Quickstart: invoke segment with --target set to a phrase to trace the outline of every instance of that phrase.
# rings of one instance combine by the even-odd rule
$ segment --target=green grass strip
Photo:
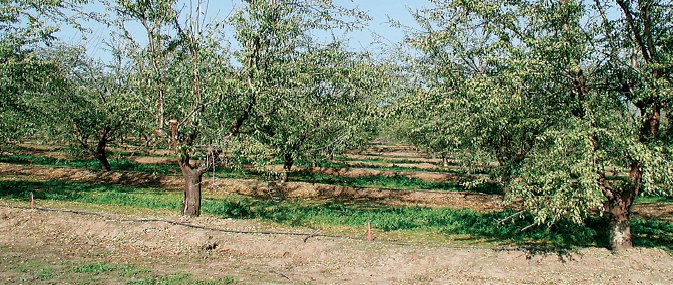
[[[376,229],[386,231],[425,231],[449,236],[466,235],[478,240],[490,240],[503,244],[530,244],[559,247],[592,246],[607,246],[607,220],[603,218],[591,218],[583,225],[578,225],[562,220],[550,228],[544,227],[534,227],[525,231],[520,230],[533,222],[533,218],[527,215],[501,224],[497,222],[512,214],[512,211],[481,213],[466,209],[459,210],[416,207],[392,207],[371,202],[356,202],[348,200],[336,200],[325,202],[290,201],[274,202],[270,200],[238,196],[224,196],[203,200],[203,213],[223,218],[259,219],[294,226],[347,226],[360,227],[371,221]],[[0,197],[7,199],[18,199],[26,201],[30,191],[34,192],[36,199],[83,202],[87,203],[180,211],[182,196],[178,193],[162,193],[160,189],[150,188],[138,188],[109,185],[95,185],[63,181],[34,182],[30,181],[0,181]],[[634,244],[637,246],[673,249],[673,223],[652,219],[633,219]]]

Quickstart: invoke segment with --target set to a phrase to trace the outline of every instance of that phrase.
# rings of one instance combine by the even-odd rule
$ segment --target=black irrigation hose
[[[100,217],[110,221],[146,223],[153,222],[161,222],[173,225],[218,232],[241,234],[274,235],[297,236],[304,237],[304,242],[313,237],[321,237],[337,239],[343,239],[359,241],[369,241],[365,238],[362,238],[349,236],[312,233],[299,233],[285,232],[263,231],[249,231],[225,229],[196,225],[192,224],[161,219],[119,219],[96,212],[78,210],[58,209],[35,207],[34,210],[49,212],[59,212]],[[567,248],[545,247],[487,247],[465,246],[437,245],[427,245],[416,243],[408,243],[396,241],[383,241],[379,240],[374,242],[384,244],[413,247],[422,247],[452,249],[473,250],[480,250],[502,252],[525,251],[528,259],[535,254],[545,254],[554,253],[561,256],[568,255],[572,252],[583,248]],[[25,210],[30,210],[29,207],[20,206],[0,205],[4,207]]]
[[[191,224],[183,222],[179,222],[162,219],[119,219],[99,213],[79,210],[57,209],[35,207],[32,209],[47,212],[59,212],[83,215],[87,215],[100,217],[110,221],[127,222],[149,223],[152,222],[161,222],[173,225],[177,225],[192,228],[228,233],[243,234],[276,235],[301,236],[306,237],[306,239],[313,237],[324,237],[342,239],[347,239],[364,241],[364,238],[336,235],[301,233],[284,232],[262,231],[248,231],[224,229]],[[30,210],[30,207],[2,205],[4,207],[25,210]]]

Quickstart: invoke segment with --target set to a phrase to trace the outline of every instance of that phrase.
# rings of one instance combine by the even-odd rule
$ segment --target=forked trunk
[[[289,180],[289,175],[292,169],[293,164],[294,162],[292,154],[288,154],[290,153],[284,155],[284,159],[283,172],[281,178],[282,182],[288,182]]]
[[[111,171],[111,166],[108,160],[107,155],[104,150],[100,153],[97,152],[94,156],[99,162],[102,170],[105,171]]]
[[[151,143],[151,139],[145,134],[142,135],[143,139],[144,142],[143,143],[144,147],[149,147]]]
[[[181,167],[183,173],[184,183],[184,197],[183,202],[182,215],[192,217],[196,217],[200,216],[201,210],[201,205],[202,183],[203,172],[196,170],[191,169],[187,167]]]
[[[110,129],[106,126],[103,130],[101,137],[100,137],[95,149],[94,156],[99,162],[102,170],[107,171],[111,171],[111,166],[107,158],[106,149],[108,142],[108,136]]]
[[[184,185],[183,206],[181,212],[183,216],[196,217],[200,216],[201,212],[202,176],[208,169],[208,167],[193,167],[190,163],[190,156],[186,148],[182,148],[179,152],[178,164],[183,174]],[[171,134],[172,147],[174,151],[178,150],[177,145],[178,131],[177,120],[170,120]]]

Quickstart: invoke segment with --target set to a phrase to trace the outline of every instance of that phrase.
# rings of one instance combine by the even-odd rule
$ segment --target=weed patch
[[[142,280],[130,282],[127,284],[132,285],[184,285],[192,284],[199,285],[208,285],[231,284],[237,284],[238,280],[234,278],[230,277],[221,278],[216,280],[211,280],[207,281],[201,280],[195,280],[190,274],[184,273],[177,274],[173,274],[161,276],[153,276],[147,277]]]

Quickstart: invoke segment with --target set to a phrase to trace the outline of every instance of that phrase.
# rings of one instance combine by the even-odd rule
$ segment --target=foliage
[[[250,133],[260,129],[258,125],[248,126],[254,118],[261,124],[269,119],[267,113],[275,114],[278,102],[282,102],[298,84],[297,69],[298,56],[312,47],[314,34],[323,30],[352,28],[362,16],[357,10],[344,9],[329,1],[246,1],[241,9],[234,12],[227,23],[206,17],[202,9],[207,9],[207,1],[198,1],[182,10],[175,0],[148,2],[120,0],[113,6],[119,15],[118,28],[128,41],[118,52],[132,60],[136,73],[132,83],[145,99],[144,107],[149,114],[156,113],[156,124],[150,124],[161,138],[170,133],[170,140],[178,155],[178,163],[185,177],[185,203],[184,214],[198,216],[200,204],[200,181],[203,174],[221,161],[218,155],[236,143],[235,138],[244,130]],[[148,37],[148,44],[145,48],[126,29],[124,24],[130,21],[140,23],[144,28]],[[230,52],[223,37],[225,24],[231,24],[238,49]],[[207,157],[195,162],[192,157]],[[300,120],[291,123],[304,123]]]
[[[276,89],[269,105],[263,105],[256,113],[255,128],[251,137],[262,143],[263,147],[270,148],[270,155],[284,159],[286,170],[290,172],[293,162],[308,162],[315,164],[319,158],[329,158],[354,148],[362,147],[371,140],[374,131],[371,94],[376,94],[378,77],[375,68],[366,57],[344,51],[341,44],[336,43],[325,47],[310,47],[308,51],[300,53],[297,58],[288,68],[288,85],[282,89]]]
[[[508,201],[523,201],[525,208],[535,214],[537,224],[552,224],[565,216],[579,224],[597,208],[606,209],[611,225],[611,248],[630,247],[628,220],[632,201],[640,192],[662,193],[671,191],[670,144],[660,134],[662,111],[670,95],[670,72],[659,68],[670,64],[669,50],[665,47],[670,31],[665,15],[671,14],[662,3],[616,1],[623,11],[621,19],[607,20],[604,4],[597,1],[593,4],[576,1],[537,1],[432,1],[436,5],[416,14],[423,31],[410,35],[409,42],[429,64],[419,66],[424,78],[411,102],[430,102],[420,108],[421,115],[444,123],[431,125],[446,128],[448,138],[458,136],[457,145],[479,165],[498,161],[497,175],[510,188]],[[631,53],[634,41],[641,43],[639,52]],[[621,26],[631,33],[618,35]],[[645,15],[633,11],[639,8]]]
[[[4,142],[10,140],[19,138],[26,135],[32,135],[40,133],[40,127],[45,126],[53,117],[49,109],[42,109],[35,101],[41,101],[46,96],[56,96],[67,88],[64,84],[66,80],[59,72],[59,68],[52,63],[33,58],[26,58],[27,55],[17,55],[21,59],[12,60],[8,57],[2,57],[10,61],[4,62],[0,71],[3,84],[0,88],[0,95],[2,99],[0,103],[0,114],[2,118],[0,125],[0,140]]]
[[[130,89],[128,79],[128,74],[121,62],[103,64],[90,59],[78,48],[63,45],[41,51],[41,57],[58,67],[58,72],[64,76],[63,91],[44,98],[40,104],[39,108],[49,113],[51,118],[43,127],[56,137],[64,137],[81,152],[98,159],[103,170],[111,170],[108,160],[107,146],[124,135],[129,133],[136,128],[138,119],[142,117],[140,111],[134,104],[138,99],[137,94]]]
[[[286,171],[290,170],[294,161],[313,160],[360,145],[368,138],[371,122],[367,116],[369,107],[368,95],[375,91],[370,90],[374,82],[371,65],[366,62],[366,57],[345,51],[344,45],[336,40],[322,42],[317,35],[325,31],[348,30],[360,27],[366,16],[358,10],[345,9],[330,1],[307,1],[298,3],[290,1],[252,1],[232,17],[231,23],[237,28],[236,39],[245,46],[237,54],[238,61],[247,69],[249,87],[257,96],[256,106],[251,113],[249,125],[244,131],[248,138],[243,140],[244,147],[236,152],[252,154],[251,159],[262,165],[272,163],[278,158],[284,160]],[[248,148],[255,145],[257,149]]]
[[[0,7],[2,37],[0,41],[0,50],[3,60],[0,72],[3,79],[3,85],[0,94],[3,98],[0,108],[3,120],[0,124],[0,140],[16,139],[18,135],[47,134],[58,136],[68,134],[85,152],[98,158],[103,169],[110,170],[105,155],[105,146],[119,134],[121,128],[127,125],[124,119],[133,118],[133,113],[120,107],[120,102],[130,102],[129,98],[121,98],[119,89],[126,84],[120,81],[125,77],[120,74],[121,67],[115,69],[115,78],[101,66],[86,58],[83,51],[78,47],[70,47],[63,45],[50,46],[56,39],[51,35],[58,30],[60,24],[64,23],[82,29],[76,20],[94,19],[95,14],[84,12],[81,6],[88,1],[4,1]],[[90,142],[92,136],[96,142]]]
[[[29,135],[37,132],[39,127],[43,122],[43,118],[49,113],[32,105],[32,100],[43,93],[58,92],[63,79],[55,72],[56,68],[51,62],[46,62],[36,56],[35,50],[54,41],[54,34],[63,23],[73,26],[79,27],[77,20],[89,18],[91,16],[81,11],[81,4],[88,2],[83,0],[51,1],[23,0],[13,0],[0,2],[0,78],[3,83],[0,87],[0,116],[2,120],[0,124],[0,141],[5,141],[17,138],[21,135]]]

